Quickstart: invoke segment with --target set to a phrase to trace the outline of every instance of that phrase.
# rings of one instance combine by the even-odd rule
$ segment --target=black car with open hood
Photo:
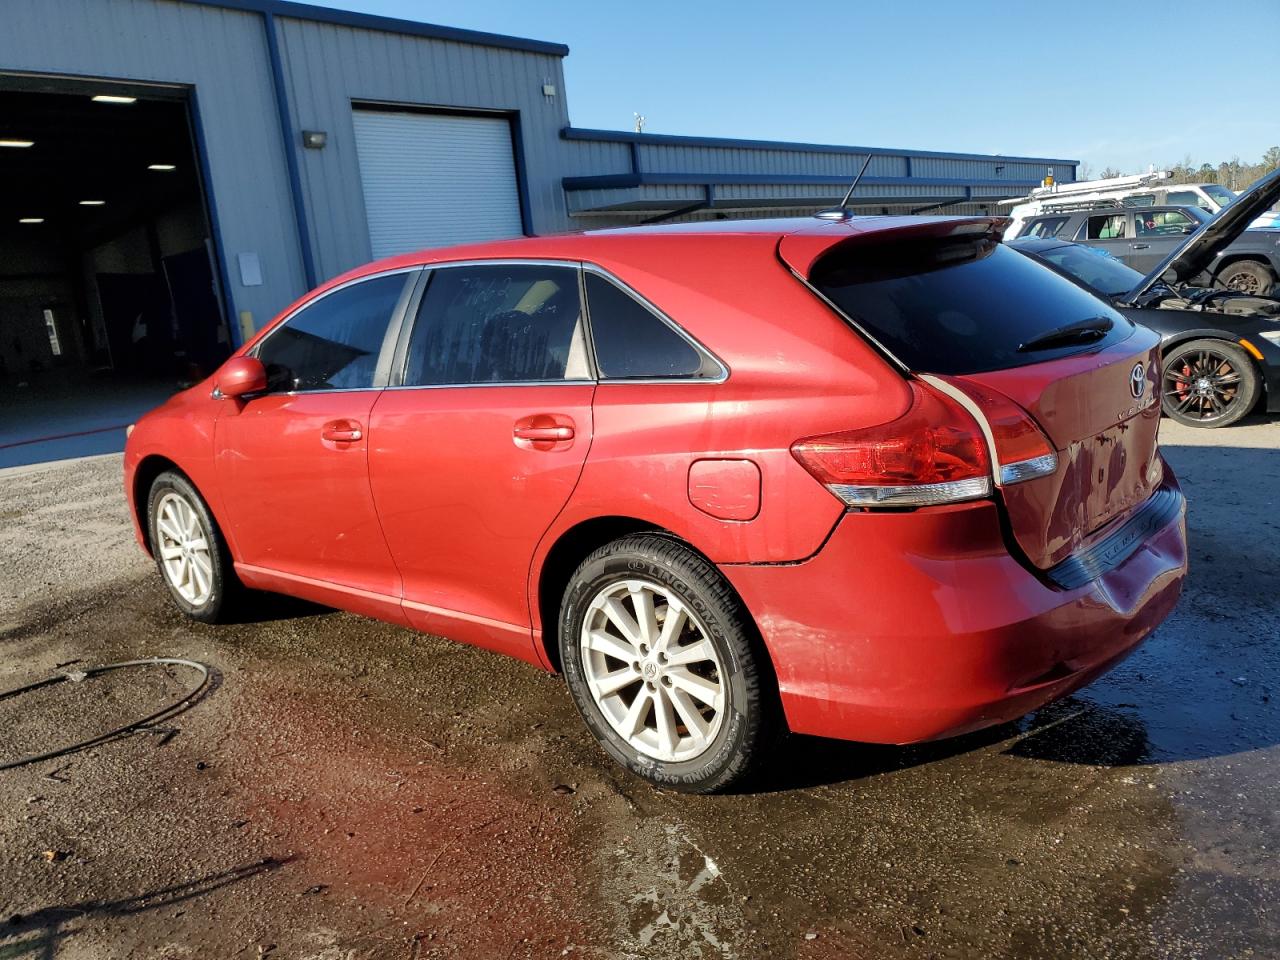
[[[1159,332],[1162,338],[1162,400],[1166,415],[1193,426],[1216,427],[1235,423],[1260,403],[1269,411],[1280,411],[1280,298],[1196,285],[1209,274],[1214,258],[1248,229],[1251,222],[1280,199],[1280,171],[1273,172],[1252,185],[1145,276],[1097,249],[1055,238],[1021,237],[1007,244],[1085,287],[1133,319]],[[1270,239],[1280,240],[1280,231],[1252,231]]]

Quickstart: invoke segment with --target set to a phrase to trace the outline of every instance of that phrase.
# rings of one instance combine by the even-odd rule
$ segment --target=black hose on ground
[[[0,694],[1,701],[62,682],[80,682],[90,677],[110,671],[123,668],[165,665],[183,666],[196,670],[200,675],[199,683],[179,699],[144,717],[94,737],[52,751],[0,763],[0,771],[11,769],[55,758],[100,744],[134,730],[174,715],[186,708],[209,682],[209,668],[202,663],[181,658],[158,657],[126,661],[58,674]]]

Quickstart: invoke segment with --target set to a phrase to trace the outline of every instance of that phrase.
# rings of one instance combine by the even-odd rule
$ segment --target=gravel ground
[[[213,683],[192,708],[155,729],[51,761],[0,773],[0,958],[287,957],[291,958],[754,957],[1280,957],[1280,677],[1279,634],[1280,418],[1212,432],[1163,425],[1165,447],[1190,499],[1193,573],[1179,610],[1132,659],[1078,695],[1014,725],[929,748],[888,749],[799,738],[775,758],[764,788],[746,795],[704,798],[659,793],[610,765],[581,726],[558,679],[478,650],[296,602],[264,600],[249,623],[211,628],[181,620],[131,536],[115,456],[0,472],[0,691],[67,669],[150,655],[188,657],[212,665]],[[146,668],[61,684],[0,702],[0,761],[73,741],[150,712],[195,683],[191,670]]]

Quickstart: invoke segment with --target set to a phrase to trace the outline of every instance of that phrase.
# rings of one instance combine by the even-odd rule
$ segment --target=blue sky
[[[1237,0],[1221,8],[1182,0],[1160,2],[956,2],[825,0],[757,2],[563,0],[553,3],[505,0],[323,0],[324,5],[566,43],[572,48],[565,67],[569,112],[574,126],[630,130],[634,111],[646,115],[646,132],[786,140],[1068,158],[1089,162],[1095,175],[1108,164],[1129,172],[1192,158],[1195,163],[1259,159],[1265,148],[1280,143],[1280,87],[1276,51],[1280,36],[1280,0]]]

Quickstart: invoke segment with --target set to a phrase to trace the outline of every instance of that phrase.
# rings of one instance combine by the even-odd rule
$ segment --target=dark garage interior
[[[0,422],[0,466],[95,452],[95,443],[118,444],[117,429],[179,387],[199,379],[229,353],[230,341],[217,286],[216,262],[186,98],[182,90],[0,76],[0,218],[0,397],[6,414]],[[74,439],[71,453],[57,449]]]

